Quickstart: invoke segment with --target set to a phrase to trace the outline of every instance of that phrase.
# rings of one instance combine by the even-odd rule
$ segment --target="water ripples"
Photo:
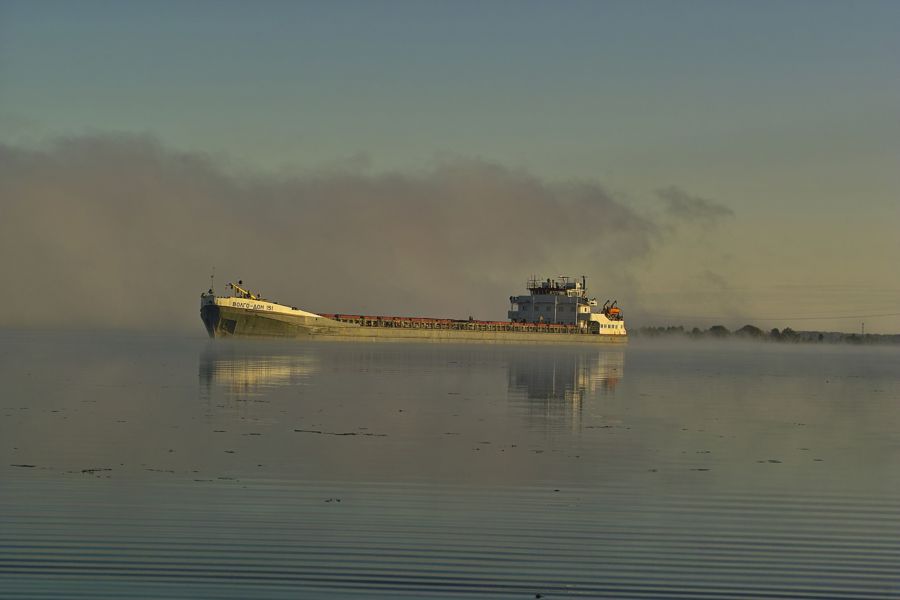
[[[138,498],[121,482],[47,480],[3,495],[0,573],[5,597],[158,597],[368,597],[401,595],[432,598],[461,596],[498,597],[733,598],[888,598],[900,595],[900,510],[887,501],[849,496],[786,497],[775,494],[700,496],[689,492],[646,498],[626,488],[554,488],[488,489],[461,486],[262,481],[240,484],[155,483]]]
[[[900,419],[896,353],[866,349],[826,352],[813,348],[683,350],[663,347],[604,350],[392,345],[241,344],[208,346],[167,340],[34,338],[24,353],[21,339],[0,338],[0,378],[4,383],[0,428],[0,598],[438,598],[851,599],[900,598],[900,480],[896,476]]]

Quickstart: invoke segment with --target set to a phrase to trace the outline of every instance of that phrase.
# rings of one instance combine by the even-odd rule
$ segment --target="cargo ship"
[[[212,287],[201,295],[201,318],[211,338],[238,336],[348,340],[486,341],[493,342],[556,343],[624,343],[627,339],[624,316],[616,301],[607,301],[601,306],[597,300],[588,296],[585,278],[561,277],[542,279],[532,277],[526,284],[527,294],[509,297],[508,321],[484,321],[471,318],[460,319],[316,313],[270,300],[248,290],[241,281],[227,285],[231,295],[216,296]]]

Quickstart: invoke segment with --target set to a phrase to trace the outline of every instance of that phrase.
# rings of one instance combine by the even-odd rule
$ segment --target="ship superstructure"
[[[623,315],[615,300],[608,300],[598,309],[598,300],[587,296],[586,277],[576,278],[565,276],[560,276],[554,279],[539,280],[533,276],[527,283],[529,294],[509,297],[511,306],[508,315],[511,321],[523,323],[542,323],[574,325],[580,329],[612,335],[626,335]]]
[[[211,337],[243,336],[344,339],[367,339],[471,341],[559,342],[582,343],[625,342],[627,335],[621,311],[614,302],[607,301],[599,310],[597,300],[587,296],[584,277],[580,282],[570,277],[560,277],[555,279],[539,280],[532,278],[527,285],[529,294],[509,298],[513,308],[509,312],[510,321],[486,321],[471,319],[452,319],[374,315],[316,313],[268,300],[244,287],[242,281],[227,284],[232,296],[216,296],[212,287],[201,295],[201,318]]]

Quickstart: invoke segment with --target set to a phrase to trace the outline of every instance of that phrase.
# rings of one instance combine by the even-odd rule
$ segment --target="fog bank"
[[[529,173],[478,160],[453,160],[419,172],[373,174],[351,167],[291,176],[230,173],[203,155],[174,151],[149,136],[97,135],[60,139],[41,149],[0,145],[0,248],[4,257],[1,275],[17,292],[4,295],[1,325],[199,329],[198,294],[209,286],[209,270],[216,266],[218,292],[227,280],[240,278],[269,298],[319,311],[505,318],[507,296],[520,290],[528,275],[585,274],[594,293],[624,297],[635,287],[628,270],[635,260],[648,257],[665,238],[657,221],[616,198],[596,182],[560,183],[543,181]]]

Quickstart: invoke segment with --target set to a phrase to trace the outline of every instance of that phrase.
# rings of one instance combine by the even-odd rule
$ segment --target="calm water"
[[[891,348],[633,343],[626,349],[537,348],[485,345],[211,343],[199,337],[86,336],[8,332],[0,334],[0,592],[3,598],[107,597],[200,598],[496,597],[731,598],[899,598],[900,592],[900,351]]]

